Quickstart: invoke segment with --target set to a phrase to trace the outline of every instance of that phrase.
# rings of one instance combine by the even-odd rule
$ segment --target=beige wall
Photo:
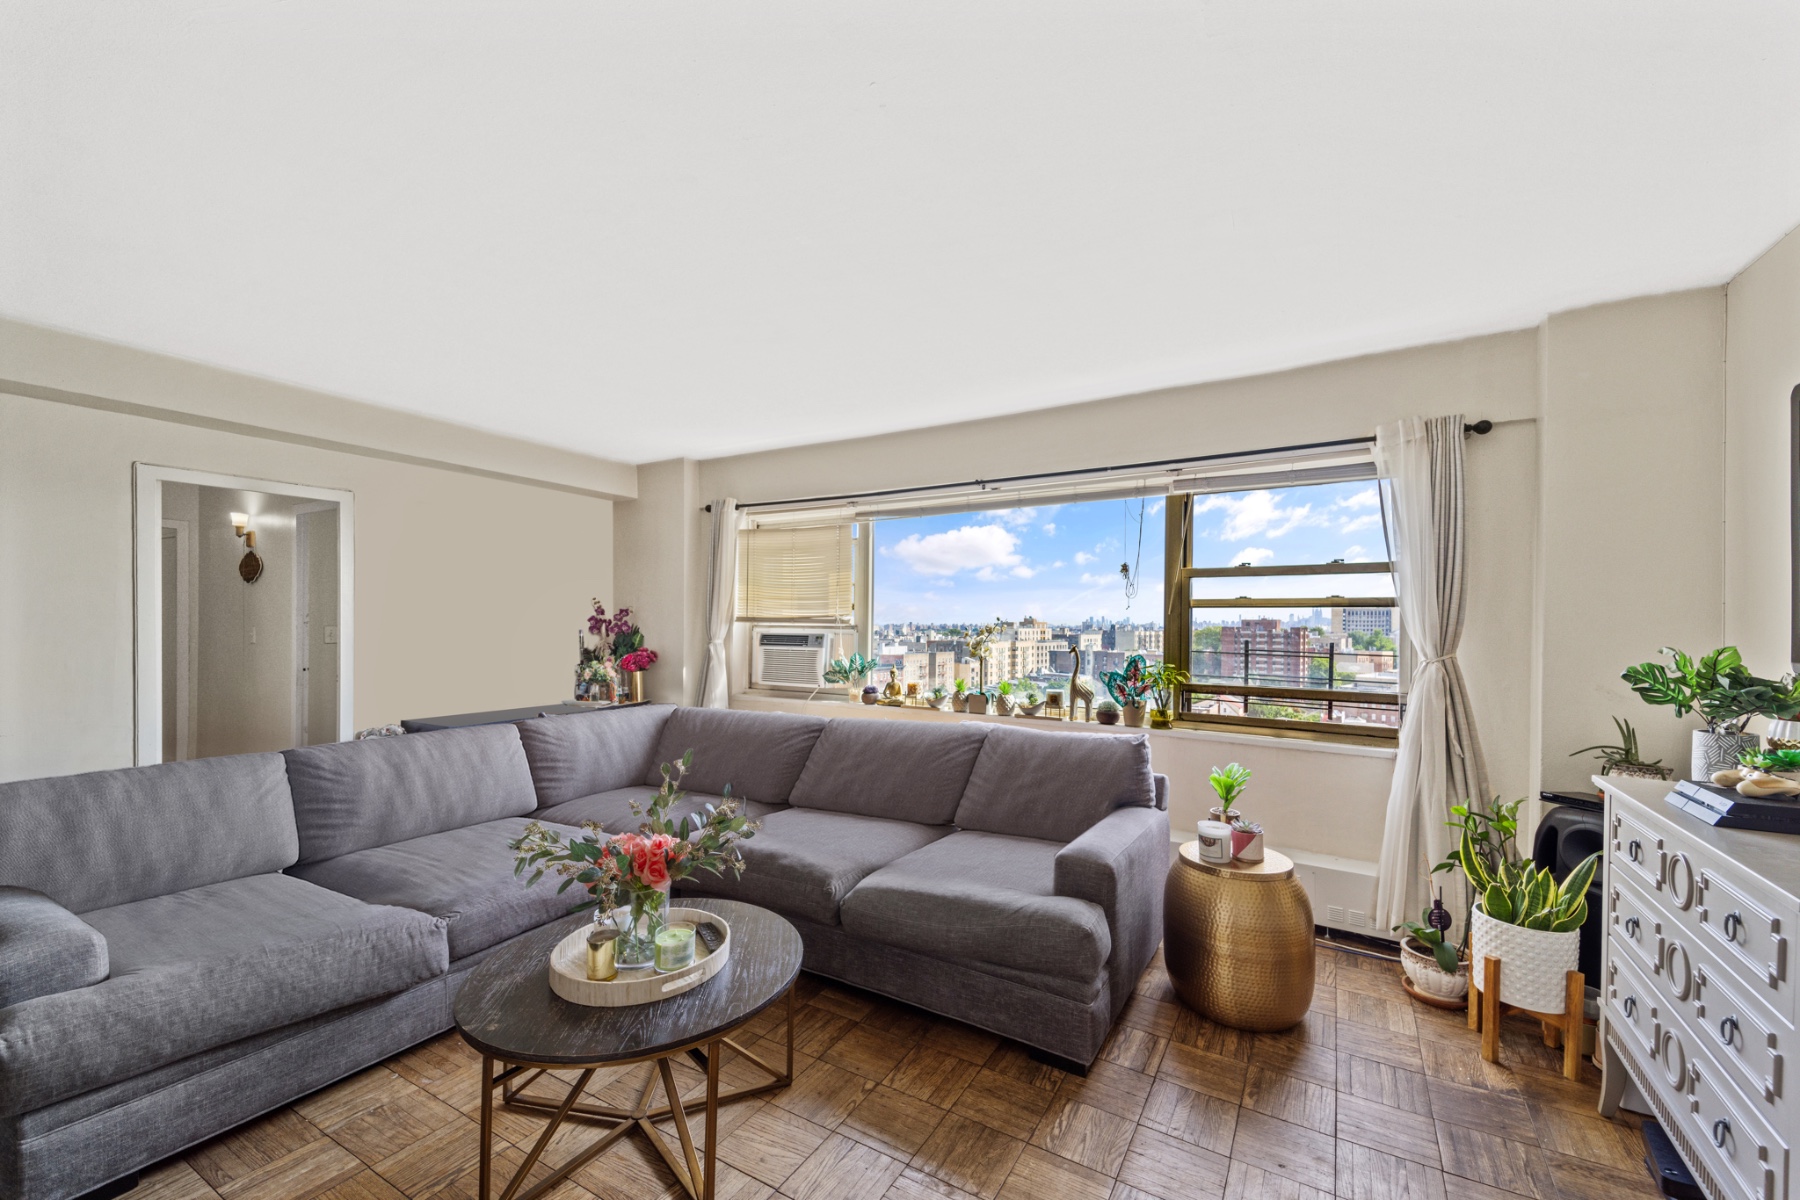
[[[705,641],[702,614],[707,575],[684,569],[698,555],[703,563],[709,534],[698,517],[705,502],[698,497],[698,463],[685,459],[648,464],[638,467],[638,498],[615,506],[616,569],[615,592],[618,604],[631,608],[650,648],[660,657],[646,677],[650,698],[659,702],[694,703]]]
[[[1728,329],[1726,374],[1725,521],[1725,641],[1738,645],[1757,668],[1773,674],[1792,659],[1792,504],[1789,485],[1793,470],[1792,394],[1800,381],[1800,230],[1795,230],[1734,279],[1727,290]]]
[[[1723,630],[1722,537],[1725,315],[1724,288],[1644,298],[1551,316],[1542,330],[1544,405],[1540,426],[1540,633],[1533,652],[1539,669],[1541,777],[1546,788],[1591,790],[1592,758],[1570,758],[1574,749],[1618,740],[1611,716],[1625,717],[1639,730],[1644,753],[1685,772],[1692,721],[1642,703],[1619,678],[1624,666],[1650,659],[1666,644],[1701,654],[1720,644]],[[1778,662],[1752,666],[1779,672]]]
[[[361,728],[413,716],[555,702],[572,689],[574,634],[594,596],[612,603],[612,503],[594,496],[350,451],[14,394],[0,388],[0,721],[0,780],[130,765],[133,749],[132,463],[139,461],[352,491],[356,497],[355,724]],[[203,369],[188,379],[223,393],[237,387],[240,377]],[[459,444],[438,445],[428,423],[414,432],[413,449],[455,451]],[[7,343],[0,342],[0,378],[18,374]],[[161,360],[145,363],[146,378],[161,370]],[[60,385],[39,375],[33,389]],[[79,354],[67,374],[79,375]]]

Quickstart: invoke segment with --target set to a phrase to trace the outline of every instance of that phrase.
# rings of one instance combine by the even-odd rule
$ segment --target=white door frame
[[[298,618],[294,624],[295,689],[296,693],[293,739],[296,746],[305,745],[309,727],[308,709],[310,684],[309,665],[310,642],[315,635],[309,623],[310,614],[309,551],[306,528],[300,517],[307,514],[337,511],[342,525],[342,511],[335,503],[322,501],[298,505],[294,507],[296,569],[294,573],[294,610]]]
[[[184,760],[194,758],[193,697],[191,672],[192,656],[191,630],[193,565],[192,525],[188,520],[161,518],[160,527],[174,532],[177,579],[176,584],[175,656],[176,662],[176,741],[178,758]],[[160,616],[159,612],[159,651],[160,647]],[[159,580],[158,596],[161,592]]]
[[[160,581],[162,513],[161,484],[169,482],[227,489],[265,492],[336,503],[339,507],[339,661],[338,738],[349,741],[354,735],[353,698],[354,495],[349,491],[144,463],[133,462],[133,545],[135,714],[134,763],[144,765],[162,762],[161,585]]]

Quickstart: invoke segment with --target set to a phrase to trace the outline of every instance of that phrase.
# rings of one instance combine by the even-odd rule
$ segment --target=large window
[[[1121,667],[1132,653],[1162,657],[1165,496],[1156,495],[877,520],[873,525],[873,651],[887,667],[901,669],[904,682],[951,688],[958,677],[972,687],[1004,681],[1033,682],[1046,689],[1064,685],[1080,646],[1083,674],[1095,679]],[[987,653],[975,656],[970,646],[984,626],[995,626],[979,642]]]
[[[1400,612],[1396,605],[1378,485],[1369,479],[1308,486],[1172,495],[1166,525],[1169,659],[1190,673],[1180,716],[1186,722],[1286,732],[1312,732],[1382,741],[1394,738],[1400,721]]]

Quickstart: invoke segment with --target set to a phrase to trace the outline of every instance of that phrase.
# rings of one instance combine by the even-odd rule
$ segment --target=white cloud
[[[1022,526],[1030,524],[1036,519],[1038,512],[1037,508],[1027,507],[1025,508],[1005,509],[997,510],[993,515],[1006,524],[1012,526]]]
[[[1356,509],[1361,508],[1375,508],[1379,502],[1378,490],[1374,487],[1370,487],[1348,497],[1342,498],[1334,502],[1337,507]]]
[[[1164,499],[1158,499],[1149,505],[1146,510],[1146,515],[1154,515],[1162,512],[1165,504]]]
[[[1275,556],[1274,551],[1265,548],[1255,547],[1247,547],[1229,556],[1232,565],[1243,565],[1260,566],[1272,560]]]
[[[1074,562],[1078,565],[1084,565],[1096,561],[1096,556],[1085,551],[1078,551],[1073,557]]]
[[[1084,573],[1080,576],[1081,582],[1096,585],[1118,582],[1118,576],[1098,575],[1090,573]]]
[[[1347,534],[1378,526],[1381,520],[1379,514],[1365,514],[1342,522],[1339,527],[1339,532]]]
[[[1048,536],[1055,536],[1057,528],[1055,522],[1047,523],[1042,526],[1042,532]]]
[[[1051,564],[1051,569],[1059,569],[1066,566],[1066,562],[1063,560],[1057,560]]]
[[[1226,516],[1218,534],[1225,541],[1239,541],[1254,536],[1280,537],[1298,527],[1328,524],[1328,518],[1323,515],[1313,515],[1310,503],[1284,508],[1278,504],[1274,493],[1263,490],[1237,495],[1212,495],[1195,507],[1197,512],[1223,510]]]
[[[903,560],[917,572],[930,575],[951,575],[961,570],[990,570],[995,567],[1012,567],[1021,563],[1021,556],[1016,551],[1020,539],[1001,525],[969,525],[930,535],[910,534],[892,547],[893,555]]]
[[[1038,573],[1037,570],[1027,565],[1021,564],[1011,568],[1010,574],[1015,577],[1023,579],[1030,579]]]
[[[1348,562],[1367,562],[1374,561],[1369,557],[1366,549],[1360,545],[1353,545],[1346,548],[1343,558]]]

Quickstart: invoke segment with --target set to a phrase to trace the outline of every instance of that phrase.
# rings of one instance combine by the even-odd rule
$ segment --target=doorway
[[[278,750],[351,737],[353,502],[349,492],[136,464],[137,762],[142,763]]]

